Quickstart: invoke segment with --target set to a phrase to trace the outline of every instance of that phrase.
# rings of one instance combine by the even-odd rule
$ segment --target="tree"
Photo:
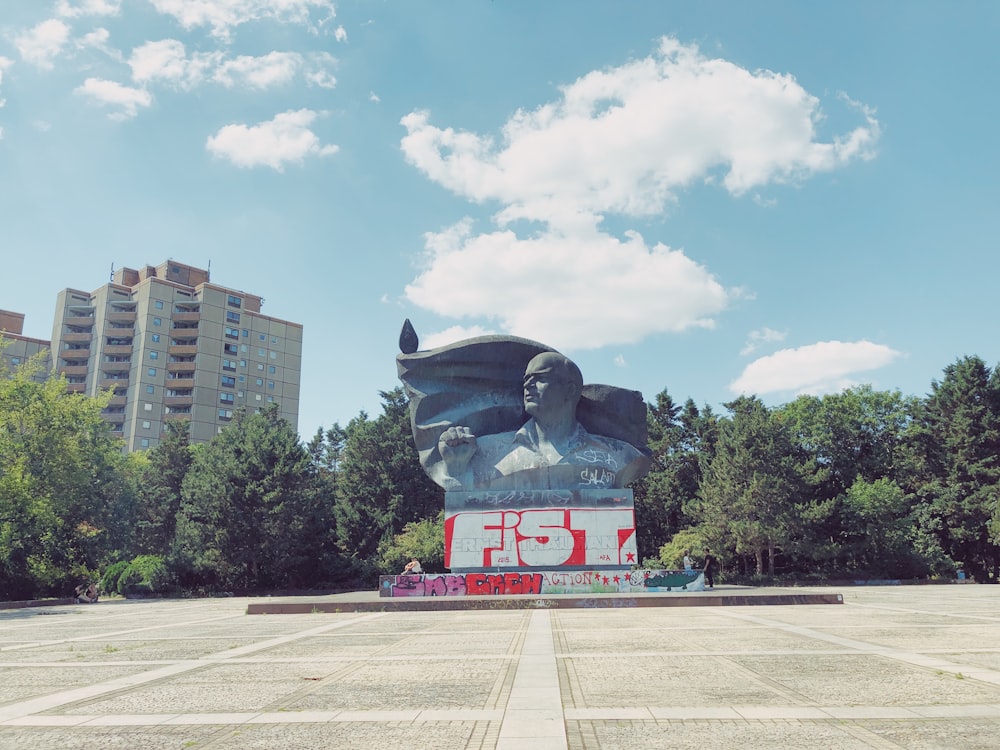
[[[240,410],[231,424],[210,442],[197,450],[183,484],[171,562],[183,585],[245,589],[283,587],[300,588],[317,584],[333,550],[329,506],[315,490],[314,474],[309,455],[289,423],[280,417],[276,406],[255,415]]]
[[[411,435],[408,401],[401,387],[388,392],[379,392],[383,402],[383,414],[373,421],[363,412],[347,425],[337,476],[335,510],[338,542],[342,552],[357,560],[375,564],[380,546],[387,548],[408,522],[435,517],[443,506],[442,492],[423,471]]]
[[[976,580],[996,580],[1000,571],[1000,548],[995,534],[991,535],[991,525],[996,528],[1000,498],[1000,370],[992,370],[977,356],[967,356],[946,367],[941,381],[934,381],[911,435],[917,462],[915,492],[921,501],[920,513],[923,524],[937,536],[944,551],[955,561],[965,566]]]
[[[652,453],[652,465],[648,474],[633,485],[636,521],[637,546],[640,560],[658,556],[661,545],[679,531],[696,521],[687,512],[696,497],[701,476],[701,465],[714,448],[716,419],[708,405],[701,412],[690,398],[682,407],[677,406],[665,389],[658,395],[654,404],[648,405],[647,411],[650,449]]]
[[[699,490],[698,508],[706,530],[704,537],[717,550],[729,548],[740,554],[752,554],[758,574],[763,573],[766,559],[768,573],[774,575],[776,552],[802,536],[797,505],[805,498],[805,486],[794,453],[787,426],[756,397],[742,397],[725,405],[732,417],[721,422],[714,455],[707,463]]]
[[[391,545],[382,547],[380,565],[381,569],[389,573],[401,571],[406,562],[414,558],[420,561],[422,569],[426,572],[444,572],[444,511],[442,510],[434,517],[409,522],[404,527],[402,532],[394,536]]]
[[[131,483],[130,460],[121,452],[121,442],[112,437],[100,413],[110,400],[110,392],[97,399],[67,392],[64,377],[37,382],[38,362],[29,362],[10,372],[0,373],[0,598],[14,599],[68,592],[82,579],[91,578],[117,548],[128,547],[132,521],[130,514],[133,487]]]
[[[182,486],[193,461],[193,454],[189,436],[189,423],[185,420],[168,422],[166,435],[159,445],[147,453],[147,466],[143,474],[143,478],[137,527],[137,548],[145,554],[166,555],[173,541],[178,511],[181,506]]]

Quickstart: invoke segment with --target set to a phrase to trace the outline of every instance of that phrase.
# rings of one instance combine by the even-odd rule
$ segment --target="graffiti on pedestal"
[[[406,575],[382,576],[380,580],[380,597],[485,596],[610,593],[685,593],[705,590],[702,571],[644,570],[623,571],[619,570],[549,570],[540,572],[509,572]]]

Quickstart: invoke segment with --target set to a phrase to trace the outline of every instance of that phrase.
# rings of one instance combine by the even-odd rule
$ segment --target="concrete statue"
[[[646,407],[639,393],[605,386],[585,386],[579,368],[565,356],[533,341],[507,336],[480,337],[430,351],[418,352],[415,333],[407,320],[400,338],[399,372],[410,399],[411,423],[422,465],[430,477],[447,491],[613,489],[622,488],[646,474],[650,463],[646,446]]]

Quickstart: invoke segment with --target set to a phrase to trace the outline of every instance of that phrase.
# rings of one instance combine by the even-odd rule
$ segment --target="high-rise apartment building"
[[[50,369],[49,353],[50,349],[50,341],[27,337],[22,335],[23,330],[24,314],[0,309],[0,333],[6,345],[0,348],[0,357],[7,368],[12,369],[19,366],[36,355],[43,354],[39,370],[35,377],[36,380],[44,381]]]
[[[123,268],[114,273],[111,282],[91,292],[67,288],[59,293],[51,343],[53,368],[66,376],[70,390],[94,396],[111,387],[116,393],[104,413],[114,432],[123,438],[129,451],[156,447],[170,420],[190,419],[190,437],[195,442],[208,441],[226,425],[241,406],[253,411],[276,403],[280,414],[297,429],[301,371],[302,325],[261,314],[262,297],[210,283],[209,271],[172,261],[138,270]]]

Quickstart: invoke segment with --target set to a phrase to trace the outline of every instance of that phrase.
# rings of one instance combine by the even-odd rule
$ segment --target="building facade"
[[[51,369],[50,350],[50,341],[27,337],[22,335],[23,330],[24,314],[0,309],[0,335],[3,339],[5,345],[0,348],[0,359],[3,365],[3,370],[11,370],[25,363],[30,359],[39,355],[39,370],[34,376],[35,380],[44,381]]]
[[[139,270],[123,268],[114,273],[111,282],[91,292],[68,288],[59,293],[51,341],[52,366],[56,372],[65,375],[71,391],[94,396],[113,387],[114,395],[104,414],[115,434],[123,438],[129,451],[156,447],[171,420],[189,420],[191,441],[205,443],[221,431],[241,406],[255,411],[276,403],[280,415],[298,429],[303,325],[261,314],[262,297],[210,283],[210,272],[170,260],[157,266],[146,266]]]

